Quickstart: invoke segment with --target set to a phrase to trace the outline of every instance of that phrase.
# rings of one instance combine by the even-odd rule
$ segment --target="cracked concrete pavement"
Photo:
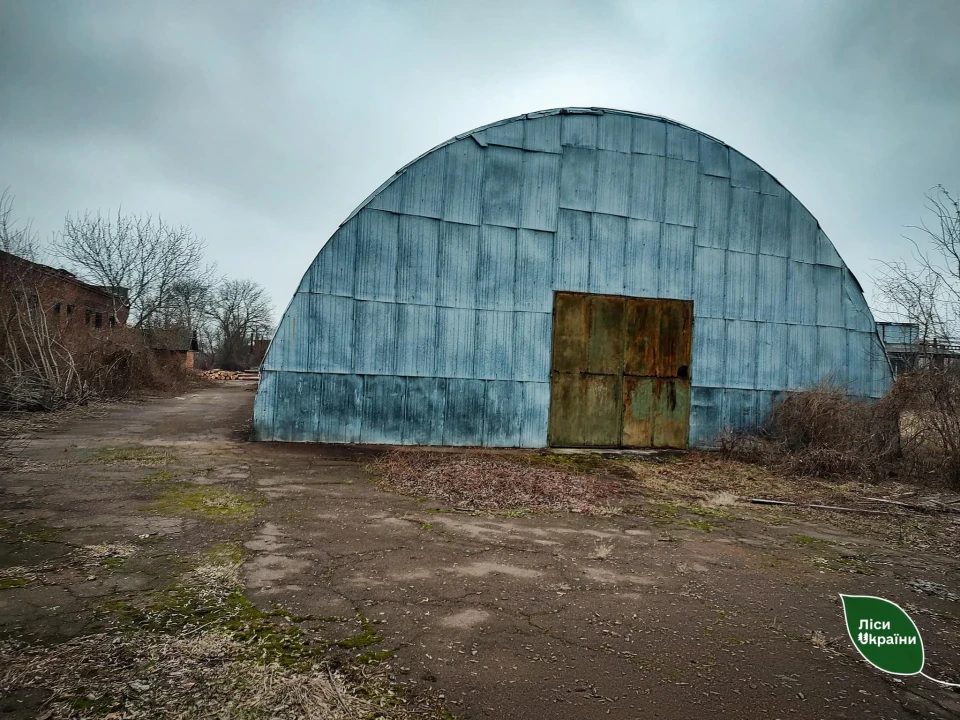
[[[365,469],[377,449],[246,442],[254,388],[246,383],[229,383],[176,398],[114,405],[93,416],[41,433],[23,453],[26,465],[0,479],[0,517],[23,533],[35,527],[44,542],[0,544],[0,568],[56,563],[66,549],[120,541],[136,544],[139,552],[112,570],[74,558],[51,580],[0,590],[0,633],[52,640],[98,630],[100,620],[90,601],[159,587],[170,577],[164,561],[199,545],[232,540],[245,548],[243,574],[250,598],[264,607],[279,605],[299,614],[348,617],[360,609],[385,637],[375,648],[395,651],[390,664],[398,682],[438,693],[454,716],[469,718],[841,718],[960,717],[960,695],[922,680],[887,677],[858,659],[846,636],[838,593],[879,595],[919,609],[929,671],[956,678],[960,656],[960,608],[948,599],[918,596],[904,582],[915,577],[957,587],[958,559],[914,554],[830,526],[733,508],[734,518],[703,528],[645,515],[643,507],[620,516],[590,517],[568,514],[506,517],[458,512],[435,503],[379,491]],[[158,467],[198,486],[256,495],[264,501],[249,517],[228,521],[156,513]],[[98,453],[121,446],[168,453],[166,465],[129,460],[97,462]],[[869,558],[869,573],[823,562],[847,553]],[[791,542],[798,534],[818,539],[814,548]]]

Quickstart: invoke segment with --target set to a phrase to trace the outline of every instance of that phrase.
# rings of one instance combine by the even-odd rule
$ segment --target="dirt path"
[[[364,469],[370,457],[346,448],[246,443],[254,388],[233,382],[179,398],[113,406],[97,417],[72,422],[33,439],[23,458],[26,464],[0,479],[0,630],[5,638],[49,644],[118,627],[113,609],[168,586],[183,569],[184,559],[215,546],[242,547],[244,592],[262,611],[275,607],[319,619],[314,632],[328,640],[334,661],[371,663],[414,697],[436,697],[458,718],[839,718],[960,717],[960,695],[922,680],[887,677],[856,658],[844,628],[838,593],[880,595],[910,609],[924,636],[928,673],[957,681],[960,671],[960,608],[955,595],[922,594],[906,583],[919,579],[958,592],[958,561],[899,548],[822,523],[739,505],[707,517],[682,504],[645,505],[614,517],[474,515],[377,490]],[[32,716],[50,695],[34,688],[0,702],[0,718]]]

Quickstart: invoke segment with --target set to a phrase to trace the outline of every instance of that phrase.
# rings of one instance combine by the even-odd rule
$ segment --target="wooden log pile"
[[[235,380],[239,379],[240,373],[236,372],[217,369],[213,369],[211,370],[201,371],[201,376],[207,379],[214,380]]]

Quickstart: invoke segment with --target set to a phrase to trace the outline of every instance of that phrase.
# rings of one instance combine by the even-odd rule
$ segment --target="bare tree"
[[[175,290],[182,283],[209,283],[214,267],[203,265],[204,242],[187,227],[170,225],[161,219],[148,216],[125,216],[118,212],[115,218],[89,214],[67,218],[64,230],[54,243],[53,252],[95,283],[115,290],[115,311],[120,312],[120,305],[127,304],[135,327],[148,326],[162,320],[163,313],[170,308],[176,295]]]
[[[14,197],[8,189],[0,193],[0,250],[37,263],[41,255],[41,251],[37,233],[33,230],[31,220],[21,226],[13,215],[13,205]]]
[[[919,343],[923,346],[936,340],[960,335],[960,199],[954,197],[941,184],[927,194],[927,209],[932,218],[912,227],[918,237],[908,237],[913,246],[912,257],[908,260],[884,262],[876,279],[879,298],[884,310],[900,320],[916,324],[919,330]]]
[[[273,306],[264,288],[252,280],[224,280],[215,289],[211,306],[212,330],[218,364],[225,369],[236,369],[245,365],[249,356],[251,342],[268,337],[273,325]]]

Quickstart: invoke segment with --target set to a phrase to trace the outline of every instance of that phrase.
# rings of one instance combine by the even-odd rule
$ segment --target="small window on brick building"
[[[85,311],[85,323],[86,325],[90,325],[92,314],[92,313],[91,309],[87,308]]]
[[[72,304],[68,304],[66,307],[66,314],[68,315],[72,315],[74,306]]]
[[[103,324],[103,318],[102,313],[98,312],[95,315],[95,328],[101,328]]]
[[[59,315],[60,315],[61,311],[61,303],[58,302],[54,304],[54,309],[53,307],[54,314]]]
[[[109,317],[109,327],[113,329],[116,325],[116,318],[112,315],[110,316]]]

